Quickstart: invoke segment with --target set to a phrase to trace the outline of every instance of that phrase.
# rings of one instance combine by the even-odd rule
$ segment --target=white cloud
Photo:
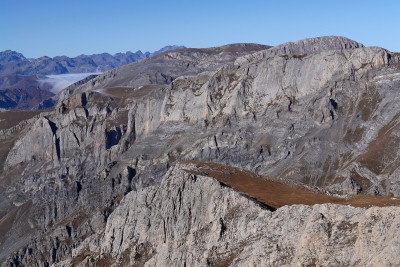
[[[50,75],[44,76],[46,77],[39,80],[39,81],[44,84],[45,83],[50,84],[52,88],[52,89],[49,90],[55,94],[59,93],[60,91],[72,84],[85,78],[90,75],[96,74],[100,74],[98,73],[78,73],[74,74],[68,74]]]

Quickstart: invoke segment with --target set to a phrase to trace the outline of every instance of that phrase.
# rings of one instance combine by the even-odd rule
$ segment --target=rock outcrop
[[[400,264],[400,260],[397,255],[400,222],[397,217],[399,207],[365,209],[329,204],[311,206],[286,206],[272,212],[253,200],[247,198],[229,188],[221,186],[218,182],[210,178],[189,174],[182,170],[182,166],[175,166],[166,176],[160,185],[129,193],[108,219],[104,234],[94,235],[74,250],[72,259],[62,262],[55,266],[65,266],[80,262],[77,266],[97,265],[108,263],[112,266],[265,266],[306,266],[310,265],[323,266],[392,266]]]
[[[242,44],[206,49],[186,49],[162,53],[152,58],[104,73],[82,84],[75,85],[62,92],[56,110],[45,113],[10,128],[2,129],[4,148],[0,150],[4,165],[0,178],[0,260],[4,266],[241,266],[345,265],[369,266],[398,264],[398,207],[366,208],[332,204],[280,206],[276,209],[245,190],[238,191],[215,179],[204,169],[200,173],[191,171],[190,162],[212,162],[242,169],[261,179],[271,179],[326,195],[344,198],[357,194],[365,195],[356,206],[384,206],[395,202],[400,195],[399,168],[399,102],[400,74],[398,55],[377,47],[364,47],[358,43],[342,37],[322,37],[284,44],[273,48],[251,44]],[[229,179],[232,169],[220,170]]]

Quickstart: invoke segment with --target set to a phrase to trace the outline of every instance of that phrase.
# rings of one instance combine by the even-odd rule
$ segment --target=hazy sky
[[[66,1],[46,0],[0,0],[0,51],[9,49],[18,51],[29,57],[65,55],[72,56],[105,52],[111,53],[140,50],[145,51],[153,51],[170,44],[184,45],[190,47],[206,47],[238,42],[250,42],[273,45],[305,38],[327,35],[340,35],[354,39],[368,46],[381,46],[393,51],[400,51],[400,1],[357,1],[325,0],[313,1],[302,0],[270,1],[266,0],[192,1],[188,0],[174,1],[148,0],[144,1],[126,0],[70,0]]]

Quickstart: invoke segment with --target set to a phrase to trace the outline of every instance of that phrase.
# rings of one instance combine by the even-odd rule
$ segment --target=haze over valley
[[[172,49],[183,48],[183,46],[173,46],[169,45],[162,48],[152,53],[148,52],[143,53],[140,51],[134,52],[118,53],[114,55],[106,53],[90,55],[81,55],[77,57],[71,58],[64,56],[59,56],[52,58],[46,56],[35,59],[30,59],[15,51],[7,50],[0,53],[0,108],[29,109],[47,109],[53,106],[57,98],[57,94],[63,89],[91,75],[96,75],[104,71],[147,58]]]

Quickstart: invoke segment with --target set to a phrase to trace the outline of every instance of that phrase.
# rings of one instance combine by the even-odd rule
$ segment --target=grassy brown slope
[[[107,95],[112,97],[116,102],[118,106],[121,106],[126,105],[127,102],[131,102],[133,98],[134,99],[139,99],[149,94],[153,91],[155,90],[162,89],[162,86],[158,85],[144,85],[146,86],[141,86],[137,88],[131,87],[125,87],[121,86],[105,88],[103,92]]]
[[[268,49],[272,47],[272,46],[256,44],[254,43],[235,43],[217,47],[201,48],[183,48],[164,52],[157,55],[147,60],[158,58],[168,57],[171,52],[187,54],[192,53],[203,53],[209,55],[216,55],[222,53],[247,53],[249,54]]]
[[[303,204],[308,205],[330,203],[346,205],[350,205],[356,207],[385,206],[396,206],[400,205],[400,199],[381,196],[359,195],[348,198],[344,198],[328,195],[308,189],[299,185],[294,185],[286,183],[282,181],[271,180],[257,175],[251,172],[242,170],[238,168],[215,163],[197,162],[190,162],[196,164],[196,169],[186,171],[198,175],[209,176],[230,187],[251,197],[264,204],[275,209],[287,205]]]
[[[377,175],[385,173],[390,173],[397,169],[398,163],[397,152],[400,145],[400,138],[392,132],[400,127],[400,113],[398,113],[388,124],[381,128],[376,137],[369,145],[365,153],[359,156],[358,160],[362,165],[366,167]]]
[[[0,111],[0,130],[2,130],[10,128],[17,125],[19,123],[24,120],[30,119],[44,111],[24,110],[6,110],[4,111]]]

